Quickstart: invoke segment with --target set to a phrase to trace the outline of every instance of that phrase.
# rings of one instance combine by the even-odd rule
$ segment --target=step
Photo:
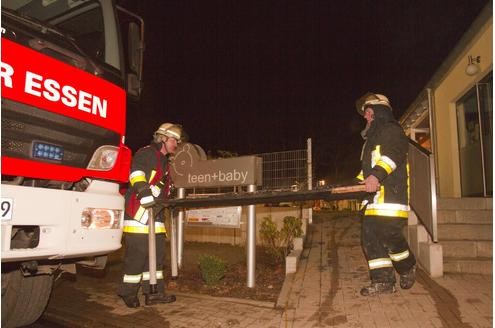
[[[493,271],[493,262],[491,258],[475,259],[462,258],[462,259],[444,257],[443,266],[443,271],[451,273],[467,273],[482,274],[491,275]]]
[[[444,241],[440,242],[441,246],[442,246],[443,256],[449,258],[449,257],[468,258],[491,258],[493,253],[492,250],[493,241],[482,241],[472,240],[460,241],[454,240],[456,241]]]
[[[494,208],[492,207],[493,199],[491,198],[473,198],[441,198],[437,199],[437,209],[444,209],[451,210],[462,209],[466,210],[481,209],[491,210]]]
[[[438,224],[453,223],[491,224],[493,221],[493,211],[488,209],[478,210],[451,210],[443,209],[437,211],[437,220]]]
[[[438,241],[459,240],[492,240],[492,224],[438,224]]]

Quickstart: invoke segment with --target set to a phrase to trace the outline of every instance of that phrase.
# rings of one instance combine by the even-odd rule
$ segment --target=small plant
[[[208,286],[216,285],[225,275],[227,268],[227,263],[222,259],[216,256],[212,255],[200,255],[198,258],[198,263],[200,270],[202,278]]]
[[[260,227],[260,236],[268,254],[274,258],[278,262],[282,262],[293,248],[293,244],[294,238],[302,236],[302,220],[292,216],[288,216],[283,219],[284,224],[281,230],[278,230],[276,225],[270,217],[264,217]]]
[[[293,244],[294,238],[301,237],[303,232],[302,229],[302,219],[291,216],[287,216],[283,219],[284,225],[282,229],[281,234],[284,239],[284,245],[286,245],[286,252],[285,256],[288,255],[293,248]]]
[[[285,256],[284,253],[281,242],[282,242],[281,233],[278,229],[276,225],[270,217],[264,217],[260,227],[260,235],[263,245],[265,246],[266,252],[278,262],[281,262]]]

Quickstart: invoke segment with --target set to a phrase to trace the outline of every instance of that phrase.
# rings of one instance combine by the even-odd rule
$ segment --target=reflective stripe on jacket
[[[149,233],[149,229],[148,225],[140,223],[140,222],[130,219],[132,220],[124,220],[124,226],[123,231],[129,233],[145,233],[145,234]],[[161,222],[155,222],[155,233],[157,234],[162,233],[166,233],[165,223]]]
[[[169,172],[169,164],[168,156],[163,155],[159,150],[160,144],[152,144],[142,148],[137,152],[133,158],[129,178],[129,188],[126,194],[126,199],[124,227],[124,232],[135,233],[148,233],[148,228],[146,224],[148,220],[148,211],[141,205],[137,195],[143,190],[147,188],[151,189],[153,196],[167,201],[172,183]],[[166,231],[163,222],[163,215],[159,212],[155,212],[155,221],[163,225],[156,228],[156,233],[165,233]],[[132,221],[137,224],[131,224]]]
[[[374,194],[367,198],[363,202],[363,206],[366,205],[365,216],[379,216],[408,218],[408,214],[409,210],[408,201],[409,192],[407,160],[408,140],[403,131],[402,127],[397,122],[389,122],[384,124],[374,133],[368,137],[363,148],[362,169],[357,179],[362,180],[372,174],[378,178],[380,182],[380,189]]]

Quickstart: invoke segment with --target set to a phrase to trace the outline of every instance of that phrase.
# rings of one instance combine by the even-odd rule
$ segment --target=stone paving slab
[[[349,327],[492,327],[493,320],[492,311],[492,277],[483,275],[450,274],[433,280],[423,270],[418,270],[418,281],[411,290],[399,290],[394,294],[375,297],[363,297],[359,295],[360,288],[369,283],[367,267],[360,245],[360,218],[356,216],[335,215],[331,218],[319,216],[315,216],[315,223],[310,227],[305,252],[307,259],[302,261],[293,281],[301,285],[292,288],[293,292],[285,302],[295,308],[290,313],[289,327],[324,327],[328,326]]]
[[[399,327],[416,328],[430,327],[434,328],[447,327],[492,327],[493,322],[492,307],[492,277],[483,275],[449,274],[441,278],[433,279],[419,269],[417,283],[409,290],[399,290],[394,294],[375,297],[363,297],[359,295],[360,288],[369,283],[367,267],[360,245],[360,222],[358,216],[329,213],[315,216],[314,223],[309,227],[307,238],[296,273],[287,276],[277,303],[249,301],[229,298],[218,298],[201,295],[179,294],[175,303],[150,307],[146,306],[136,309],[128,309],[115,294],[119,273],[114,272],[115,278],[104,282],[95,278],[82,278],[77,281],[58,281],[43,319],[63,327],[204,327],[218,328],[229,327],[295,328],[312,327]]]

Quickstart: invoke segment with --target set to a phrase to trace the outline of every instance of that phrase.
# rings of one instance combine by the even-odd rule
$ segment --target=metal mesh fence
[[[298,190],[307,189],[308,171],[307,156],[307,152],[306,148],[301,150],[297,150],[269,153],[258,154],[254,156],[262,157],[263,184],[261,188],[263,190],[284,190],[297,188]]]

